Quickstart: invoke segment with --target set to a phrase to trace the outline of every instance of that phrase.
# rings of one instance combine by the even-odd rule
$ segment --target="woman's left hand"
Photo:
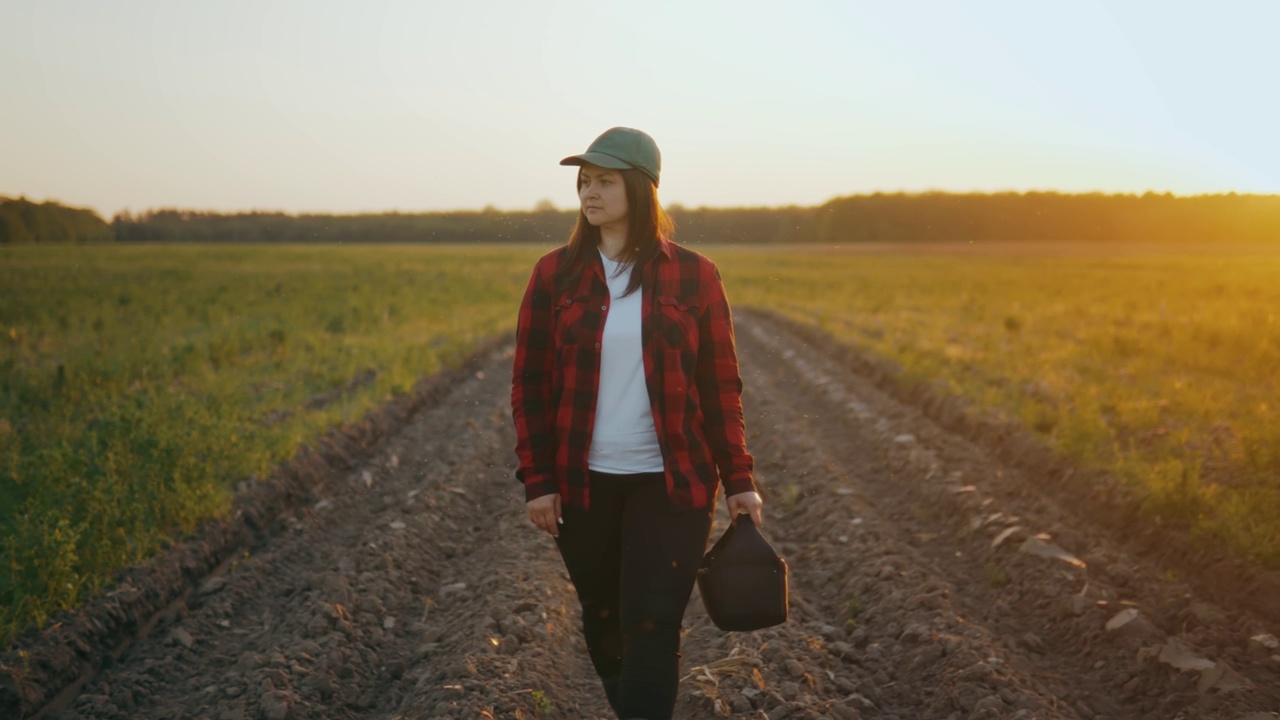
[[[738,515],[744,513],[749,515],[754,524],[758,527],[762,525],[762,498],[757,492],[751,491],[728,496],[727,501],[730,519],[735,521]]]

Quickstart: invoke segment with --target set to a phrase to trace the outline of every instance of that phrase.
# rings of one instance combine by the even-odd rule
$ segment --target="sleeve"
[[[741,395],[743,386],[737,360],[732,318],[727,296],[718,269],[712,264],[709,269],[710,279],[704,284],[707,303],[699,321],[699,348],[696,372],[696,380],[704,421],[704,429],[727,496],[755,490],[753,475],[754,464],[745,444],[745,427]]]
[[[541,261],[535,268],[522,300],[519,311],[512,379],[511,403],[517,441],[516,450],[518,461],[517,478],[525,487],[527,500],[557,492],[558,488],[554,475],[555,452],[553,390],[553,376],[555,360],[552,297]]]

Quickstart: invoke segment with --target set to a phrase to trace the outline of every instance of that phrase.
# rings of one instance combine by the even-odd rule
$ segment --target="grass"
[[[536,713],[541,716],[546,716],[551,715],[554,711],[554,706],[551,700],[546,696],[544,691],[540,690],[534,690],[531,695],[533,708]]]
[[[843,610],[843,616],[845,619],[844,626],[846,630],[851,631],[856,628],[857,624],[858,618],[864,611],[865,607],[861,598],[856,595],[845,602]]]
[[[233,483],[262,474],[335,424],[356,419],[425,376],[464,358],[481,338],[513,326],[516,305],[538,250],[502,248],[376,247],[81,246],[0,248],[0,542],[0,642],[101,589],[115,571],[142,559],[229,508]]]
[[[735,303],[775,308],[798,321],[820,327],[840,341],[898,364],[903,383],[926,383],[966,399],[979,410],[1019,422],[1081,465],[1109,471],[1140,492],[1153,519],[1176,521],[1223,541],[1241,555],[1280,567],[1280,266],[1280,250],[1232,255],[1179,254],[1098,249],[1065,253],[1013,247],[991,254],[905,248],[868,254],[828,248],[803,251],[722,250],[715,253]]]
[[[989,562],[984,565],[984,570],[986,574],[988,586],[994,589],[1002,588],[1008,585],[1010,581],[1008,574],[1002,567],[994,563]]]

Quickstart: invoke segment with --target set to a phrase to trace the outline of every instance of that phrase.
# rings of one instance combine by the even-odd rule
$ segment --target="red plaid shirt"
[[[730,495],[754,490],[752,457],[746,449],[739,374],[730,309],[718,269],[708,258],[681,246],[663,240],[660,252],[642,268],[642,341],[645,378],[661,452],[669,497],[678,505],[702,509],[714,501],[720,480]],[[600,260],[595,255],[570,293],[556,288],[555,276],[567,253],[567,245],[545,255],[536,264],[520,307],[512,385],[512,406],[517,438],[518,478],[525,486],[527,500],[557,492],[567,505],[589,507],[588,461],[600,376],[600,347],[610,296]]]

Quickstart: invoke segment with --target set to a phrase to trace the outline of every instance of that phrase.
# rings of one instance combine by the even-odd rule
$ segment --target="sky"
[[[637,127],[654,136],[664,156],[660,200],[686,206],[816,205],[837,196],[882,191],[1280,193],[1280,42],[1280,2],[1141,2],[777,1],[438,0],[207,0],[0,0],[0,195],[92,208],[104,216],[167,207],[220,211],[361,212],[531,208],[545,199],[562,208],[575,208],[574,169],[557,165],[613,125]]]

